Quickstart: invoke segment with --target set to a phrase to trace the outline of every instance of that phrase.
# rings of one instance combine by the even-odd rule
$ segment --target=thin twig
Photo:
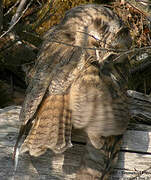
[[[76,47],[82,48],[84,49],[95,50],[110,51],[118,53],[123,53],[121,54],[116,58],[113,60],[115,61],[124,55],[127,55],[131,53],[144,51],[148,49],[150,49],[151,51],[151,46],[148,46],[139,48],[135,48],[128,50],[117,49],[105,48],[96,48],[96,47],[94,48],[81,46],[77,45],[69,44],[68,43],[54,40],[50,40],[50,42],[54,42],[59,44],[63,44],[67,46]]]
[[[151,18],[138,8],[136,7],[134,6],[136,5],[133,5],[129,2],[125,2],[128,4],[133,8],[143,15],[143,16],[147,18],[150,23],[151,23]]]
[[[116,52],[117,53],[122,52],[126,53],[128,51],[126,50],[119,50],[113,49],[109,48],[111,49],[105,48],[94,48],[83,46],[76,45],[65,43],[67,42],[63,42],[55,40],[50,40],[50,42],[54,42],[60,44],[62,44],[68,46],[74,47],[77,48],[75,47],[79,48],[92,50],[96,50],[109,51]]]
[[[17,21],[21,14],[27,2],[27,0],[21,0],[19,5],[17,9],[15,14],[14,15],[11,20],[10,25],[12,25]]]
[[[111,45],[95,37],[95,36],[85,32],[81,31],[75,31],[77,32],[85,34],[91,37],[96,40],[96,41],[100,43],[101,42],[102,42],[111,47]]]
[[[19,21],[25,13],[28,8],[31,4],[33,0],[31,0],[26,7],[22,13],[20,17],[17,17],[19,18],[15,21],[17,22],[13,22],[15,23],[11,25],[8,30],[3,33],[0,37],[1,38],[11,31],[14,27]]]
[[[43,39],[38,35],[34,33],[26,31],[25,29],[23,32],[24,33],[25,33],[29,35],[42,41],[43,40],[45,39]]]
[[[124,55],[127,55],[135,52],[139,52],[144,51],[148,49],[150,49],[151,51],[151,46],[145,46],[147,47],[135,48],[125,51],[123,51],[123,53],[122,53],[117,57],[113,60],[115,61]],[[119,51],[117,49],[117,52],[122,52],[121,50]]]
[[[145,170],[141,171],[140,170],[136,176],[129,179],[129,180],[133,180],[138,178],[139,177],[140,179],[141,175],[142,175],[147,172],[147,171],[151,169],[151,166]]]
[[[53,15],[54,17],[55,12],[56,14],[56,10],[52,13],[50,13],[50,11],[52,7],[54,0],[51,0],[51,2],[49,2],[49,8],[45,14],[39,21],[39,23],[38,21],[36,25],[35,23],[33,30],[34,30],[38,27],[45,21],[49,18],[50,19]],[[53,11],[55,8],[56,7],[53,7]]]
[[[9,9],[4,15],[5,16],[11,12],[17,5],[20,1],[21,0],[17,0],[19,1],[15,1],[17,2],[10,8]]]

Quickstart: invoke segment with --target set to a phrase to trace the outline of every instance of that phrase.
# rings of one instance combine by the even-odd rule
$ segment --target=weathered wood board
[[[62,155],[56,155],[50,152],[50,151],[43,155],[37,158],[29,156],[28,152],[19,156],[19,160],[17,170],[15,174],[14,174],[12,157],[13,147],[14,146],[19,128],[19,118],[20,106],[11,106],[0,110],[0,180],[64,180],[62,179],[71,180],[75,178],[75,172],[80,165],[81,157],[84,151],[84,138],[80,131],[73,132],[73,141],[74,139],[73,147],[67,151]],[[121,151],[119,155],[119,160],[117,165],[115,168],[111,179],[116,180],[136,179],[149,180],[151,179],[151,126],[138,124],[136,124],[130,127],[131,130],[127,130],[124,136],[124,142],[121,148]],[[80,140],[77,142],[75,141]]]

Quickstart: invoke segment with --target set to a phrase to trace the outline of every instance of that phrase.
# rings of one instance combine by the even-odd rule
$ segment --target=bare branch
[[[108,48],[94,48],[96,47],[93,48],[84,46],[80,46],[66,43],[67,42],[58,41],[54,40],[50,40],[50,42],[54,42],[59,44],[63,44],[67,46],[76,47],[84,49],[95,50],[109,51],[116,52],[117,53],[122,52],[126,53],[128,51],[124,50],[120,50]]]
[[[55,10],[52,14],[50,11],[52,7],[52,5],[54,1],[55,0],[52,0],[50,1],[49,2],[48,8],[49,7],[47,11],[41,19],[39,20],[38,21],[35,25],[33,29],[34,29],[34,30],[38,27],[45,21],[48,19],[50,19],[53,15],[54,17],[54,15],[56,12],[55,7],[52,8]]]
[[[138,1],[137,3],[134,4],[131,3],[127,1],[126,3],[133,8],[143,15],[143,16],[147,18],[150,23],[151,21],[151,17],[150,16],[146,14],[146,11],[145,14],[142,10],[135,6],[135,4],[137,5]],[[149,7],[149,4],[148,5]],[[145,10],[145,9],[144,8],[144,10]]]
[[[3,33],[0,37],[1,38],[11,31],[14,27],[19,21],[25,13],[28,8],[31,4],[33,0],[31,0],[26,7],[22,13],[14,23],[10,26],[8,30]]]
[[[16,1],[16,3],[3,15],[5,16],[11,12],[18,4],[20,1],[21,0]]]
[[[115,61],[124,55],[127,55],[133,53],[134,55],[134,52],[140,52],[145,51],[149,49],[151,50],[151,46],[147,46],[146,47],[136,48],[138,47],[134,48],[133,48],[129,50],[124,51],[126,50],[120,51],[122,50],[118,51],[117,49],[118,52],[122,52],[118,57],[113,60]]]
[[[129,179],[130,180],[136,180],[137,178],[141,178],[142,175],[151,169],[151,167],[148,167],[148,168],[142,171],[138,171],[137,175]]]
[[[94,39],[98,42],[102,42],[111,47],[111,45],[106,42],[103,41],[88,33],[81,31],[75,31],[81,33],[88,35],[88,36],[93,38]]]
[[[20,17],[23,10],[27,2],[27,0],[21,0],[19,5],[14,16],[12,18],[10,24],[11,25],[15,24],[15,23],[19,18]]]

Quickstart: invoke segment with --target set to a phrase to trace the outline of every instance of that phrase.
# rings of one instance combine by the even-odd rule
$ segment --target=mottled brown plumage
[[[32,156],[38,156],[44,153],[48,148],[57,153],[61,153],[71,146],[71,131],[72,127],[82,129],[88,134],[88,140],[86,154],[83,164],[77,175],[77,179],[93,179],[101,177],[105,179],[106,167],[106,161],[94,171],[91,165],[93,161],[96,167],[102,161],[102,157],[109,157],[107,149],[103,149],[104,143],[109,142],[110,136],[123,134],[127,127],[128,121],[128,102],[126,94],[127,84],[128,65],[129,65],[127,57],[123,56],[115,60],[118,55],[117,50],[127,50],[131,45],[131,39],[128,30],[117,15],[107,8],[100,5],[85,5],[74,8],[67,12],[61,23],[50,30],[44,37],[45,39],[33,70],[32,78],[27,89],[26,95],[20,115],[20,119],[22,123],[19,139],[25,131],[28,124],[32,126],[21,148],[22,152],[28,151]],[[112,146],[115,146],[118,138],[113,138]],[[97,161],[93,157],[96,153]],[[91,159],[90,164],[88,159]],[[111,169],[108,166],[108,171]]]

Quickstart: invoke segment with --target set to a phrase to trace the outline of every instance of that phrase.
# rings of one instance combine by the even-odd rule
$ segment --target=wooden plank
[[[151,153],[151,132],[141,131],[132,130],[128,130],[124,135],[124,140],[123,144],[121,148],[123,150],[127,150],[137,152]]]
[[[117,165],[112,175],[112,177],[114,180],[118,179],[122,180],[121,179],[125,180],[127,179],[131,180],[133,179],[138,180],[136,179],[143,180],[150,180],[151,178],[151,154],[131,153],[133,152],[120,152],[119,156],[119,160]]]
[[[141,122],[149,124],[150,123],[151,125],[151,97],[149,95],[145,95],[145,94],[130,90],[129,91],[128,89],[127,94],[129,98],[129,109],[131,116],[131,117],[135,118],[139,120],[139,122]]]
[[[74,146],[64,154],[56,155],[50,152],[50,151],[46,153],[46,154],[39,157],[32,157],[27,153],[24,154],[19,157],[19,161],[16,173],[15,172],[14,179],[18,179],[22,180],[23,179],[29,179],[33,180],[40,179],[52,179],[56,180],[61,179],[59,180],[66,179],[72,179],[74,178],[77,167],[79,167],[81,159],[81,155],[80,155],[83,151],[83,147],[81,147],[76,145]],[[11,147],[7,148],[3,147],[5,148],[1,148],[0,159],[0,179],[2,180],[7,178],[5,177],[9,177],[10,180],[13,176],[13,163],[11,157],[13,148]],[[71,158],[72,156],[72,160],[71,162]]]

